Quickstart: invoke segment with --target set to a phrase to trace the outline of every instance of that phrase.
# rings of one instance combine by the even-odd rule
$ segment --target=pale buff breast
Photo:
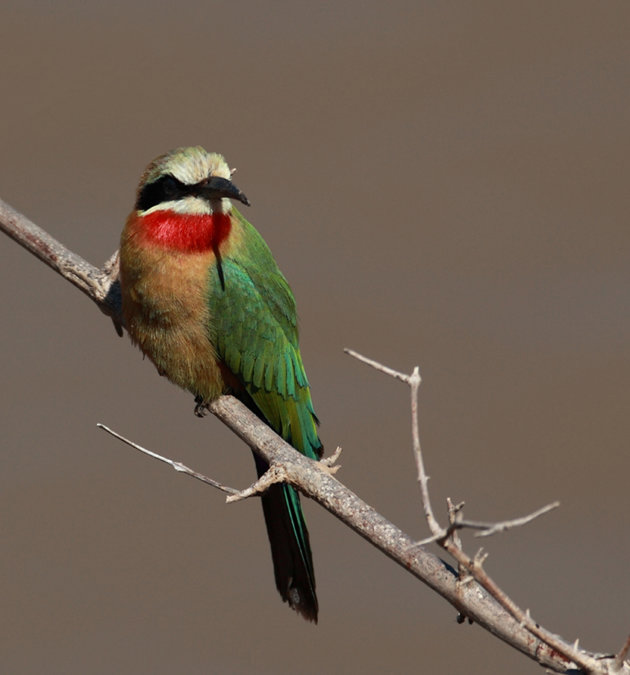
[[[121,282],[123,309],[126,325],[132,339],[155,365],[160,373],[179,386],[207,400],[212,400],[223,392],[225,385],[209,335],[210,319],[207,300],[208,286],[208,270],[214,261],[214,253],[208,252],[191,254],[135,245],[134,237],[123,237],[121,248]]]

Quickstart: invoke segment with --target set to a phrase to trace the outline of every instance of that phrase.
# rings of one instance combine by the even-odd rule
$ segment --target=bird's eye
[[[170,199],[177,198],[179,192],[179,188],[180,184],[173,176],[169,175],[165,175],[160,179],[162,192],[166,200]]]
[[[181,198],[188,194],[186,187],[172,175],[166,174],[154,181],[143,186],[139,194],[136,208],[139,210],[146,210],[154,206],[163,202],[173,201]]]

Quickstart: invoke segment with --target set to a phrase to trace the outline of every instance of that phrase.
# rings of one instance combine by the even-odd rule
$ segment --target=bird
[[[167,379],[195,396],[195,414],[202,416],[208,404],[223,394],[233,394],[295,449],[314,460],[320,459],[323,451],[309,386],[299,349],[296,304],[290,287],[262,236],[237,210],[232,200],[249,207],[249,200],[232,181],[232,172],[223,156],[196,146],[177,148],[154,159],[143,173],[137,189],[135,205],[122,230],[119,253],[121,298],[124,323],[132,341]],[[283,600],[307,620],[317,623],[318,603],[309,535],[297,492],[291,485],[281,483],[272,485],[261,497],[277,588]],[[254,453],[259,478],[269,465]]]

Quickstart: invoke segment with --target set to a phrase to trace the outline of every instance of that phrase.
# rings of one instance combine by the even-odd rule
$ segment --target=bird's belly
[[[226,387],[210,336],[211,319],[208,308],[207,277],[210,262],[205,255],[183,257],[170,255],[145,262],[141,267],[143,274],[136,274],[130,269],[122,269],[121,280],[125,321],[132,339],[155,365],[159,372],[175,384],[208,401],[220,395]]]

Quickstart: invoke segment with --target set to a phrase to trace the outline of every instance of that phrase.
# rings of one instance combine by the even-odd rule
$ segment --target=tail
[[[276,585],[282,599],[307,620],[317,623],[318,603],[315,588],[315,579],[308,532],[300,504],[299,494],[288,484],[274,484],[261,498],[272,556]],[[317,433],[317,419],[313,411],[309,390],[305,385],[300,391],[298,397],[285,396],[261,390],[253,391],[251,397],[248,392],[240,391],[238,396],[253,412],[299,451],[313,459],[321,457],[323,449]],[[268,468],[267,463],[254,454],[258,476],[262,475]]]
[[[318,602],[315,590],[315,580],[308,532],[300,504],[299,495],[293,487],[285,484],[275,484],[262,497],[262,504],[272,556],[276,585],[283,600],[306,619],[317,623]],[[267,470],[268,466],[265,461],[254,455],[257,470],[259,477]]]

